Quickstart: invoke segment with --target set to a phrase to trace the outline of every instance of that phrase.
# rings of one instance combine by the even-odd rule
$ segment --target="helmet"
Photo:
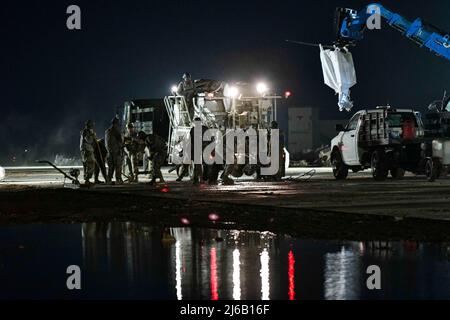
[[[145,132],[143,131],[139,131],[138,133],[138,137],[141,139],[145,140],[147,136]]]
[[[185,74],[184,72],[182,79],[184,80],[191,79],[191,77],[190,73],[186,72]]]
[[[278,122],[276,121],[272,121],[271,124],[271,128],[274,129],[278,129]]]
[[[85,124],[86,128],[92,128],[94,127],[94,123],[93,120],[87,120]]]

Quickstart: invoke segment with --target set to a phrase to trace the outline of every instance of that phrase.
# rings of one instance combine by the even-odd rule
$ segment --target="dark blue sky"
[[[0,25],[2,44],[0,66],[1,75],[0,159],[10,156],[27,146],[42,154],[61,152],[78,153],[78,133],[87,117],[97,121],[97,130],[100,136],[114,114],[115,107],[132,98],[157,98],[166,94],[171,85],[179,80],[183,72],[188,71],[196,78],[209,78],[228,81],[265,79],[280,92],[291,89],[296,106],[313,105],[321,108],[321,115],[329,118],[350,116],[337,113],[336,98],[332,91],[323,84],[318,49],[287,44],[284,39],[329,43],[333,42],[333,18],[336,5],[359,9],[370,2],[364,1],[282,1],[179,1],[175,0],[167,1],[41,1],[3,1],[0,6]],[[450,89],[450,64],[402,37],[398,32],[387,27],[380,31],[368,33],[363,41],[353,50],[359,84],[353,90],[356,109],[389,103],[394,106],[423,108],[432,100],[441,96],[443,89]],[[443,29],[449,30],[450,1],[445,0],[413,1],[385,0],[381,4],[411,19],[421,16]],[[66,7],[71,4],[80,5],[82,12],[82,31],[70,31],[66,29]]]

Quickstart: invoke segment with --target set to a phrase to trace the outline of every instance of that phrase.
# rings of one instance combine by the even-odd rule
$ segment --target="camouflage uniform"
[[[195,184],[199,184],[201,180],[203,180],[204,177],[203,172],[204,172],[203,167],[204,163],[203,156],[203,152],[209,143],[205,141],[203,141],[203,137],[205,133],[208,129],[209,128],[201,124],[201,120],[199,118],[195,118],[197,119],[194,119],[194,127],[191,128],[190,133],[190,140],[191,156],[191,160],[193,163],[195,160],[195,129],[197,126],[201,126],[201,143],[202,143],[200,151],[201,151],[202,163],[200,164],[195,164],[194,162],[193,182]]]
[[[223,155],[225,162],[224,170],[221,176],[222,182],[223,184],[228,185],[232,185],[234,184],[234,180],[230,177],[236,169],[238,165],[237,164],[237,160],[235,156],[233,156],[233,163],[226,163],[227,156],[228,152],[234,154],[236,149],[236,141],[232,141],[232,146],[227,145],[226,141],[224,144],[224,151]]]
[[[189,115],[191,122],[194,118],[195,111],[194,108],[193,100],[195,96],[196,92],[194,81],[191,79],[191,75],[189,73],[185,73],[183,76],[183,81],[179,83],[177,91],[178,94],[184,96],[185,98],[189,114]],[[184,120],[186,126],[191,125],[186,116]]]
[[[115,172],[116,183],[123,183],[122,177],[123,151],[123,137],[119,125],[119,121],[116,117],[115,119],[113,119],[111,127],[108,128],[105,133],[106,146],[108,153],[107,162],[108,160],[108,180],[110,183]]]
[[[152,165],[152,178],[151,183],[155,183],[158,178],[160,179],[160,182],[165,182],[161,170],[161,168],[164,163],[166,159],[167,151],[167,145],[165,141],[160,137],[154,134],[152,134],[147,136],[146,140],[146,144],[150,152],[150,158]]]
[[[134,130],[130,130],[126,138],[126,148],[128,152],[131,162],[130,174],[132,175],[130,180],[138,183],[139,167],[139,162],[143,160],[145,152],[145,146],[146,148],[145,141],[146,137],[144,132],[135,132]]]
[[[94,175],[95,179],[95,184],[100,183],[99,178],[100,172],[101,172],[105,180],[105,182],[108,182],[108,175],[107,175],[105,163],[107,158],[107,151],[104,138],[97,141],[97,143],[94,153],[96,162],[95,167],[95,171]]]
[[[95,158],[94,154],[96,141],[96,135],[94,131],[94,123],[91,121],[87,121],[85,128],[81,131],[80,136],[80,148],[82,159],[84,171],[84,179],[86,183],[91,183],[89,181],[92,177],[94,173],[95,165]]]

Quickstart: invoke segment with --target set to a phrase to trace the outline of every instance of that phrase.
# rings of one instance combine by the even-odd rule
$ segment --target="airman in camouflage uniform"
[[[95,146],[97,139],[94,129],[94,123],[92,120],[88,120],[85,125],[85,128],[81,131],[80,136],[80,148],[82,159],[84,171],[84,179],[86,184],[91,184],[90,180],[94,174],[95,164],[95,157],[94,153],[95,149]]]
[[[134,128],[133,124],[129,123],[127,126],[128,130],[128,134],[125,138],[125,146],[127,150],[129,157],[131,161],[130,175],[130,182],[138,182],[139,168],[139,162],[142,161],[145,153],[146,143],[146,134],[143,132],[137,132]]]
[[[196,92],[195,85],[189,73],[185,73],[182,78],[182,82],[180,82],[177,89],[177,93],[184,96],[186,101],[187,106],[190,120],[192,121],[194,118],[195,111],[193,101],[194,96],[195,98]],[[190,122],[187,116],[184,118],[185,125],[190,125]]]
[[[105,138],[106,146],[108,153],[107,159],[108,163],[108,182],[111,182],[115,172],[116,183],[121,184],[123,183],[122,177],[123,153],[123,136],[120,129],[119,119],[115,117],[112,121],[112,125],[106,130],[105,134]]]
[[[152,178],[151,183],[155,183],[156,179],[160,179],[160,182],[163,183],[165,182],[161,170],[161,168],[164,163],[166,159],[167,153],[167,143],[160,137],[154,134],[149,134],[146,139],[146,144],[150,152],[150,158],[152,165]]]

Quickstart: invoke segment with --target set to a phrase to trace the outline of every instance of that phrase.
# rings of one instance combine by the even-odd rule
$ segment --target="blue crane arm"
[[[402,16],[387,9],[380,4],[375,3],[367,6],[362,10],[358,12],[356,10],[337,8],[337,20],[338,44],[347,44],[362,40],[368,24],[372,23],[371,19],[378,13],[390,26],[399,31],[406,37],[418,44],[419,46],[427,48],[435,54],[450,60],[450,33],[441,30],[424,22],[420,17],[412,22]]]

